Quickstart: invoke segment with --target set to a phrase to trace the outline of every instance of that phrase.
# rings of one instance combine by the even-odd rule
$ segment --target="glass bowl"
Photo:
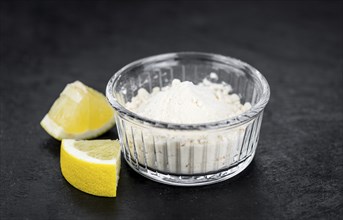
[[[117,112],[116,116],[116,124],[124,158],[131,167],[140,174],[155,181],[167,184],[185,186],[204,185],[214,183],[228,179],[236,175],[242,171],[249,165],[253,158],[257,147],[264,108],[268,102],[270,94],[269,86],[265,78],[253,67],[239,60],[225,56],[213,54],[196,52],[182,52],[158,55],[138,60],[127,65],[114,74],[107,84],[106,95],[110,103]],[[252,105],[251,109],[237,116],[216,122],[196,124],[175,124],[152,120],[136,114],[124,107],[137,93],[140,88],[144,88],[150,93],[154,87],[164,87],[171,84],[173,79],[179,79],[183,81],[190,81],[197,85],[205,78],[215,83],[224,82],[231,85],[234,93],[238,94],[242,103],[248,102]],[[212,73],[216,73],[217,77],[213,77]]]

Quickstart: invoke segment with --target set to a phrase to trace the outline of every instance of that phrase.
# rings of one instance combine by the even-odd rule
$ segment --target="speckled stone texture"
[[[0,219],[219,219],[343,219],[343,145],[343,77],[343,7],[341,1],[319,2],[248,2],[202,1],[176,2],[156,1],[141,3],[128,3],[61,1],[1,1],[0,6],[1,17],[0,74],[1,115],[0,122],[0,165],[1,200]],[[162,185],[141,177],[123,163],[120,178],[117,198],[102,198],[89,195],[75,189],[64,180],[60,172],[59,161],[60,142],[52,140],[38,124],[66,84],[77,79],[101,91],[105,90],[108,79],[120,68],[133,60],[151,55],[174,51],[204,51],[228,55],[248,62],[264,74],[271,86],[271,98],[264,115],[259,145],[253,163],[240,175],[234,179],[210,186],[185,188]],[[102,137],[117,138],[117,133],[114,129]]]

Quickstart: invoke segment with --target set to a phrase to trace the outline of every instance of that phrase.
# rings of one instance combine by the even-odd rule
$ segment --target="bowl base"
[[[187,175],[167,174],[147,168],[138,164],[138,165],[134,163],[129,160],[124,156],[127,163],[130,167],[138,173],[147,178],[157,182],[169,185],[180,186],[196,186],[207,185],[216,183],[227,180],[237,175],[247,168],[252,161],[255,153],[253,153],[239,163],[229,167],[229,168],[216,172],[208,174],[201,174]]]

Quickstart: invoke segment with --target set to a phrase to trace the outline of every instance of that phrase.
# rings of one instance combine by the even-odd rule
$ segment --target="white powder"
[[[142,165],[154,170],[158,170],[165,173],[186,174],[199,174],[212,172],[229,167],[233,163],[237,162],[239,153],[243,147],[243,141],[246,125],[237,128],[207,131],[206,130],[194,131],[184,131],[168,130],[156,128],[147,128],[131,124],[124,127],[126,135],[124,142],[129,153],[131,160]],[[202,83],[195,85],[189,81],[181,82],[175,78],[170,86],[162,88],[154,88],[151,94],[144,89],[140,89],[135,97],[132,98],[131,102],[126,103],[126,107],[137,114],[147,118],[163,122],[185,124],[197,124],[224,120],[237,115],[251,108],[250,103],[241,104],[238,94],[230,94],[232,90],[231,86],[223,83],[219,84],[213,83],[205,79]],[[215,73],[211,73],[210,78],[217,77]]]
[[[131,101],[126,104],[126,107],[137,114],[150,119],[165,122],[183,124],[195,124],[219,121],[238,115],[247,110],[252,106],[248,103],[241,105],[239,96],[236,94],[228,94],[232,91],[231,86],[224,84],[215,84],[205,79],[202,83],[195,85],[191,82],[187,81],[181,82],[177,79],[174,79],[171,85],[160,89],[155,87],[150,95],[145,89],[140,89],[137,95]]]

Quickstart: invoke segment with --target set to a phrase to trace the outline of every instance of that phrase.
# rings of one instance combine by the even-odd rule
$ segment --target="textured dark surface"
[[[1,56],[0,75],[1,109],[0,130],[1,148],[0,156],[1,162],[0,219],[9,219],[198,219],[342,219],[343,211],[343,147],[342,143],[343,129],[343,57],[342,2],[281,2],[277,3],[267,2],[254,3],[248,2],[160,2],[113,4],[105,1],[81,3],[77,2],[42,2],[34,4],[21,2],[1,2]],[[265,75],[271,86],[271,99],[264,116],[259,144],[254,162],[237,178],[214,185],[190,188],[173,187],[156,183],[139,176],[124,163],[122,167],[117,198],[102,198],[89,195],[75,189],[64,180],[60,172],[59,163],[60,143],[47,135],[40,126],[39,122],[67,83],[79,80],[103,92],[108,80],[115,71],[133,60],[151,55],[173,51],[203,51],[224,54],[244,60],[257,68]],[[114,129],[103,137],[117,138]]]

